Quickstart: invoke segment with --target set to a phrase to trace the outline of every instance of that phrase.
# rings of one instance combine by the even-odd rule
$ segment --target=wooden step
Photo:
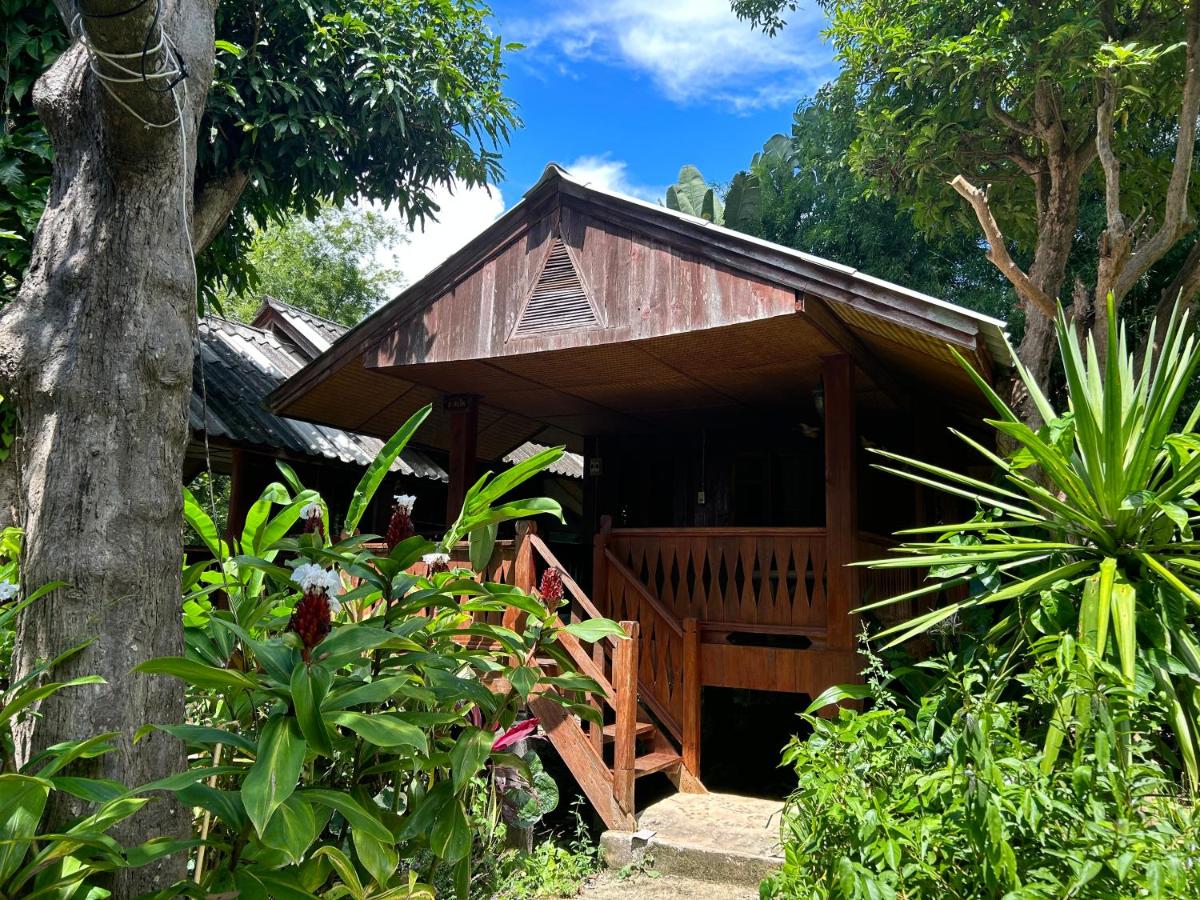
[[[651,736],[655,733],[656,727],[652,723],[646,722],[638,722],[635,731],[635,739],[643,739]],[[604,726],[603,731],[603,738],[606,743],[610,743],[615,740],[616,724],[609,724]]]
[[[635,777],[639,777],[667,770],[682,764],[682,758],[678,754],[660,751],[648,754],[635,759],[634,767]]]

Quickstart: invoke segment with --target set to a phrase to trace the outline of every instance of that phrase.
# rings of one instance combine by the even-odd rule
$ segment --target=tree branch
[[[1097,109],[1097,123],[1096,146],[1105,181],[1105,200],[1107,228],[1111,232],[1123,230],[1127,223],[1120,209],[1120,162],[1112,148],[1113,125],[1116,103],[1116,86],[1110,73],[1103,81],[1101,101]]]
[[[1200,0],[1189,0],[1186,33],[1186,72],[1178,124],[1174,163],[1166,194],[1163,217],[1159,228],[1153,234],[1136,244],[1114,282],[1113,292],[1119,301],[1149,269],[1171,249],[1177,241],[1190,231],[1193,225],[1188,208],[1188,192],[1194,153],[1197,119],[1200,114],[1200,8]]]
[[[1139,351],[1138,359],[1139,365],[1143,356],[1152,348],[1156,351],[1161,348],[1170,316],[1177,302],[1181,312],[1193,310],[1200,295],[1200,240],[1197,240],[1191,248],[1185,260],[1173,280],[1162,292],[1155,311],[1154,328],[1146,337]]]
[[[1018,266],[1009,253],[1002,233],[991,211],[985,191],[973,185],[959,174],[948,183],[971,204],[988,243],[987,257],[1013,285],[1021,299],[1037,308],[1044,315],[1053,319],[1057,312],[1055,302]]]
[[[198,188],[195,195],[193,218],[193,246],[198,257],[220,233],[247,186],[249,178],[248,173],[239,170],[205,183]]]
[[[1016,118],[1001,108],[991,95],[987,101],[986,110],[989,116],[1001,124],[1020,135],[1030,137],[1035,136],[1036,132],[1033,126]]]

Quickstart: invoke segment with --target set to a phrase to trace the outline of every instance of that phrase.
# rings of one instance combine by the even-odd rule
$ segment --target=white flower
[[[323,516],[323,510],[321,504],[317,502],[312,502],[302,509],[301,514],[301,518],[306,519]]]
[[[19,586],[6,579],[0,582],[0,602],[8,601],[15,598],[19,591]]]
[[[339,593],[342,586],[341,579],[337,572],[325,569],[318,564],[309,563],[297,566],[292,576],[292,580],[298,583],[303,591],[319,590],[332,597]]]
[[[450,561],[450,556],[445,553],[436,552],[422,555],[422,560],[427,566],[432,567],[440,564],[444,565],[448,565]]]
[[[328,570],[324,572],[324,589],[326,593],[331,599],[341,592],[343,585],[340,575],[334,570]]]
[[[396,505],[410,515],[417,498],[413,495],[402,494],[393,496]]]

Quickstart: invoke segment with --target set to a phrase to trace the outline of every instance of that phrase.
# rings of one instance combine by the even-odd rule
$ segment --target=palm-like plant
[[[871,564],[878,568],[925,567],[938,575],[919,589],[863,609],[930,595],[958,585],[971,585],[970,597],[935,608],[885,632],[896,645],[971,607],[994,606],[999,612],[987,639],[1012,646],[1020,639],[1046,591],[1073,598],[1072,637],[1097,663],[1096,672],[1131,692],[1143,692],[1152,685],[1167,708],[1182,764],[1193,792],[1200,788],[1200,647],[1195,628],[1200,615],[1200,544],[1192,533],[1200,506],[1200,437],[1194,433],[1200,407],[1192,409],[1180,429],[1175,429],[1187,390],[1200,361],[1200,350],[1186,315],[1173,314],[1161,349],[1148,351],[1139,367],[1128,347],[1124,325],[1110,327],[1104,366],[1090,337],[1084,347],[1060,309],[1056,327],[1067,388],[1067,410],[1060,414],[1017,360],[1017,371],[1046,424],[1037,430],[1027,426],[963,358],[959,359],[999,415],[987,422],[1016,445],[1016,451],[1004,457],[963,434],[955,433],[998,470],[996,484],[883,451],[876,451],[902,467],[878,467],[927,486],[975,501],[982,513],[970,522],[909,530],[896,558]],[[1064,735],[1067,710],[1064,700],[1046,737],[1046,762],[1052,766]],[[1117,322],[1110,297],[1109,322]]]

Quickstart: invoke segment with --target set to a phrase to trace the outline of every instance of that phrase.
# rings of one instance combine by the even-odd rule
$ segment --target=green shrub
[[[1091,340],[1081,346],[1075,325],[1060,312],[1057,323],[1060,355],[1067,383],[1067,406],[1060,413],[1017,362],[1019,373],[1045,424],[1036,431],[1027,426],[965,361],[960,360],[997,412],[989,424],[1016,449],[1005,458],[965,435],[959,435],[997,474],[995,483],[878,450],[903,468],[879,467],[912,480],[975,502],[979,513],[970,521],[913,529],[892,559],[872,564],[878,567],[929,569],[930,584],[872,607],[938,594],[948,587],[968,588],[966,599],[944,604],[882,634],[900,643],[974,609],[993,613],[986,642],[1006,652],[1029,646],[1042,634],[1070,634],[1091,652],[1079,672],[1150,699],[1162,710],[1162,762],[1185,774],[1193,792],[1200,788],[1200,643],[1195,632],[1200,618],[1200,545],[1192,530],[1200,514],[1200,437],[1194,432],[1200,408],[1183,409],[1187,389],[1200,364],[1200,346],[1187,316],[1172,315],[1161,349],[1137,363],[1110,303],[1105,365]],[[1059,703],[1043,736],[1045,766],[1053,765],[1064,742],[1070,740],[1069,721],[1089,714],[1086,705],[1074,710]],[[1118,731],[1119,750],[1128,759],[1129,735]]]
[[[281,464],[285,483],[271,484],[248,512],[242,536],[230,546],[190,492],[184,495],[187,520],[218,562],[187,566],[184,576],[186,657],[149,660],[139,671],[180,678],[189,692],[188,722],[148,724],[187,743],[193,765],[169,784],[185,807],[201,810],[202,847],[192,861],[192,877],[161,897],[228,895],[246,898],[390,900],[432,896],[432,883],[444,885],[439,896],[469,897],[473,872],[507,804],[519,820],[533,822],[557,797],[538,764],[509,750],[517,735],[536,729],[536,720],[518,724],[522,708],[536,690],[585,718],[595,714],[585,700],[599,686],[574,672],[560,641],[564,631],[585,642],[623,633],[607,619],[562,626],[553,607],[507,584],[476,583],[471,574],[451,567],[446,553],[467,539],[473,559],[490,559],[498,523],[528,515],[560,512],[556,502],[539,498],[503,502],[506,494],[556,460],[562,448],[537,455],[494,477],[486,474],[467,493],[461,514],[437,544],[412,533],[411,498],[398,498],[384,549],[369,534],[331,539],[326,504]],[[350,501],[345,528],[352,533],[395,458],[428,412],[426,408],[407,422],[368,469]],[[558,662],[559,674],[548,678],[534,661],[549,656]],[[521,614],[512,628],[496,624],[509,609]],[[512,687],[497,693],[484,682],[491,676]]]
[[[914,710],[900,708],[884,694],[880,706],[864,713],[842,708],[833,720],[807,715],[813,735],[790,743],[783,758],[797,773],[798,786],[786,804],[783,826],[785,862],[780,873],[763,884],[762,897],[905,898],[1200,897],[1200,821],[1168,773],[1152,759],[1148,742],[1134,740],[1134,760],[1126,765],[1115,752],[1114,700],[1097,693],[1089,699],[1097,724],[1088,735],[1076,735],[1087,747],[1074,764],[1044,767],[1041,746],[1022,737],[1022,721],[1031,698],[1003,699],[1015,687],[1012,679],[979,666],[960,671],[959,685],[974,686],[978,692],[964,696],[948,728],[938,722],[947,696],[930,696]],[[1024,681],[1058,678],[1052,666],[1023,676]]]
[[[4,667],[0,672],[0,900],[18,897],[49,900],[95,900],[109,895],[101,886],[106,875],[117,869],[140,866],[193,845],[191,841],[151,840],[134,847],[122,847],[107,832],[151,801],[139,791],[130,791],[116,782],[70,774],[71,765],[115,751],[115,732],[50,746],[17,766],[12,728],[25,716],[35,715],[36,703],[59,692],[104,682],[98,676],[82,676],[62,683],[49,680],[54,666],[81,651],[86,644],[72,648],[53,660],[43,660],[18,677]],[[60,584],[51,584],[22,599],[6,590],[0,601],[0,647],[11,647],[16,617],[20,610],[39,600]],[[17,535],[10,528],[0,540],[0,555],[8,558],[0,567],[0,584],[15,584]],[[47,824],[48,809],[60,807],[54,829]]]

